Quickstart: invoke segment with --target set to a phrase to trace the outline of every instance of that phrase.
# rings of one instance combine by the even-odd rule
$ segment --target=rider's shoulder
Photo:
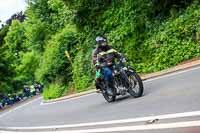
[[[95,48],[94,48],[92,52],[93,54],[97,54],[99,50],[99,48],[97,47]]]

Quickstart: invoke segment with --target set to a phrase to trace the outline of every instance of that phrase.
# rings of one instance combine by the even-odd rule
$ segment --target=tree
[[[11,17],[11,19],[10,17],[7,21],[6,19],[6,24],[10,25],[11,24],[13,20],[19,20],[20,22],[24,22],[26,17],[25,16],[22,11],[21,12],[13,14]]]
[[[12,24],[9,29],[9,31],[6,37],[5,38],[6,45],[10,48],[9,49],[13,55],[15,55],[17,63],[19,61],[20,57],[19,53],[20,55],[20,51],[21,52],[26,50],[26,48],[24,44],[25,39],[26,39],[25,35],[25,31],[23,25],[21,25],[21,24],[18,20],[14,20],[12,23]]]

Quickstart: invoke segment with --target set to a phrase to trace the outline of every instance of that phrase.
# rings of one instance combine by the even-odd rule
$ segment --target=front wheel
[[[140,77],[135,71],[131,69],[129,72],[130,73],[126,76],[128,76],[129,84],[130,84],[129,87],[129,91],[128,91],[130,95],[133,95],[131,96],[138,98],[136,97],[141,97],[143,94],[143,85],[142,81]]]

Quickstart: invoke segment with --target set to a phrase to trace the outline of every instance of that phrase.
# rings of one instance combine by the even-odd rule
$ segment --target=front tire
[[[130,95],[131,95],[136,98],[139,97],[141,97],[143,94],[143,88],[144,90],[143,85],[143,83],[140,77],[135,71],[131,69],[129,72],[130,73],[126,76],[128,76],[129,84],[130,84],[129,87],[129,91],[128,91]]]

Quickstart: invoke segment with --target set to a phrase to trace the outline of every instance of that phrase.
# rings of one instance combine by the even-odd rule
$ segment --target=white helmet
[[[101,36],[97,36],[96,38],[96,42],[99,44],[101,42],[107,42],[107,39],[105,37]]]

